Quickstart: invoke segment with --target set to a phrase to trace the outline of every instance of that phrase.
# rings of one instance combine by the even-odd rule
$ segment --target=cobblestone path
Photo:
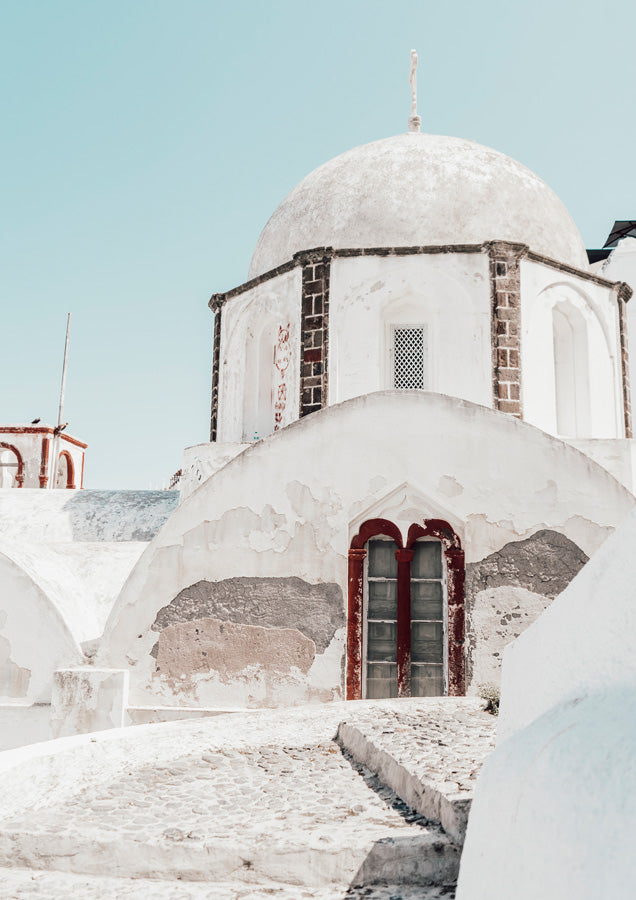
[[[451,898],[460,852],[438,825],[414,811],[370,771],[343,752],[334,740],[338,723],[344,719],[368,730],[376,727],[388,743],[392,730],[400,736],[392,752],[406,752],[412,741],[435,768],[441,732],[430,724],[439,717],[438,700],[351,704],[249,714],[126,729],[48,745],[32,751],[33,758],[10,766],[0,754],[0,891],[1,900],[28,897],[83,900],[137,897],[173,900],[208,897],[217,900],[311,900],[405,900]],[[456,716],[458,758],[452,763],[447,752],[442,768],[453,777],[471,777],[479,766],[471,741],[471,727],[477,737],[494,724],[480,713],[478,701],[449,702],[444,733],[452,743],[452,717]],[[17,779],[23,779],[23,792],[16,788]]]

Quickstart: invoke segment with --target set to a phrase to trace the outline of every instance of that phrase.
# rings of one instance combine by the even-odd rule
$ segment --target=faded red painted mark
[[[287,399],[287,393],[286,374],[291,361],[290,330],[290,322],[283,326],[279,326],[279,330],[277,342],[274,355],[274,364],[279,373],[280,381],[276,390],[276,397],[274,405],[274,430],[277,431],[281,426],[284,412],[286,407]]]

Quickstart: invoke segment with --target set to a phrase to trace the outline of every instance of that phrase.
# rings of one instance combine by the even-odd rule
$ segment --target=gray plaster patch
[[[169,626],[202,618],[211,618],[234,623],[274,628],[295,628],[315,643],[317,653],[324,653],[338,629],[345,626],[344,601],[340,587],[334,583],[312,585],[297,577],[273,578],[238,577],[217,582],[201,581],[184,589],[166,606],[159,610],[151,629],[157,633]]]
[[[466,624],[467,646],[466,672],[468,686],[473,689],[482,681],[499,681],[501,661],[504,648],[532,623],[558,594],[567,586],[588,560],[586,555],[572,540],[557,532],[545,529],[524,540],[508,543],[498,551],[466,567]]]
[[[517,586],[553,599],[565,588],[588,560],[586,555],[572,540],[557,532],[545,529],[537,532],[525,540],[508,543],[498,551],[475,563],[469,564],[466,568],[467,598],[474,597],[479,591],[508,585]]]

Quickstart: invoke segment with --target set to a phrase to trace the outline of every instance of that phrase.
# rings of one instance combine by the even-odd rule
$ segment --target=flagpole
[[[71,317],[70,311],[67,317],[67,323],[63,364],[57,427],[53,442],[53,448],[49,480],[49,489],[54,489],[56,486],[58,467],[58,462],[60,439],[60,428],[62,424],[68,357]]]

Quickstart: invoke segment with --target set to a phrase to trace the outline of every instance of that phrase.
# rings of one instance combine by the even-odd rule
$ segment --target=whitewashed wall
[[[221,334],[221,359],[219,391],[218,443],[252,441],[257,431],[259,439],[274,431],[273,408],[278,388],[284,380],[287,399],[280,424],[281,428],[298,418],[299,404],[300,329],[302,272],[299,267],[289,272],[267,281],[229,300],[223,308]],[[284,373],[275,365],[274,350],[281,329],[289,326],[288,349],[290,361]]]
[[[636,543],[636,513],[632,513],[542,616],[505,651],[498,745],[481,772],[471,810],[458,887],[458,900],[508,900],[512,884],[515,898],[557,900],[569,897],[586,900],[602,897],[631,898],[636,874],[636,858],[633,849],[636,826],[636,809],[631,799],[636,789],[636,661],[634,653],[636,622],[634,547]]]
[[[24,473],[25,477],[22,489],[33,488],[39,488],[39,479],[41,460],[42,434],[30,432],[19,434],[9,432],[5,433],[0,430],[0,441],[12,445],[20,452],[24,465]],[[11,462],[15,461],[15,454],[5,452],[3,454],[3,462]],[[3,483],[8,486],[12,481],[3,476]],[[11,469],[11,474],[15,476],[17,469]]]
[[[229,443],[208,442],[185,448],[183,452],[181,469],[182,473],[179,483],[179,502],[181,503],[205,481],[237,455],[248,447],[250,443]]]
[[[53,476],[55,469],[55,463],[53,459],[54,439],[52,434],[38,431],[36,427],[32,430],[21,433],[3,432],[0,426],[0,441],[14,446],[21,454],[24,466],[24,478],[22,489],[36,488],[40,489],[40,483],[39,479],[41,466],[42,446],[43,439],[49,443],[46,474],[49,479]],[[84,455],[84,449],[68,439],[67,435],[61,435],[58,450],[58,459],[63,450],[70,455],[74,471],[74,487],[81,487]],[[12,461],[15,457],[3,449],[0,453],[3,462]],[[0,470],[0,487],[10,484]],[[60,487],[66,488],[67,480],[65,476]],[[18,470],[12,469],[13,474]]]
[[[612,281],[624,281],[636,292],[636,238],[629,237],[620,240],[603,264],[598,267],[597,274]],[[627,315],[629,339],[629,344],[632,349],[632,353],[636,352],[636,301],[633,296],[627,304]]]
[[[617,301],[614,290],[568,274],[557,272],[551,267],[529,260],[521,260],[521,304],[522,332],[521,353],[523,382],[522,397],[524,419],[552,434],[575,438],[609,438],[624,437],[620,340]],[[586,328],[587,356],[585,370],[578,373],[579,389],[587,393],[589,404],[589,423],[578,434],[560,433],[557,418],[553,316],[555,307],[573,309]],[[570,401],[573,406],[576,400],[573,396]]]
[[[372,256],[334,259],[331,270],[329,325],[329,403],[334,404],[366,393],[393,388],[389,350],[392,325],[427,325],[429,350],[428,369],[428,389],[492,407],[492,362],[490,308],[490,290],[487,254],[456,254],[450,253],[393,257]]]
[[[316,413],[246,450],[210,478],[179,507],[143,555],[124,588],[107,626],[98,665],[131,669],[131,705],[261,706],[331,699],[341,695],[347,582],[347,553],[351,537],[363,519],[387,515],[406,528],[410,522],[432,518],[446,518],[462,538],[469,564],[478,564],[508,544],[525,540],[549,526],[589,556],[633,506],[635,499],[607,473],[579,452],[515,418],[456,399],[429,393],[392,391],[361,397]],[[258,609],[258,592],[268,578],[283,598],[289,577],[301,581],[307,605],[305,620],[279,621],[269,637],[275,642],[264,657],[233,659],[234,670],[222,670],[202,654],[207,641],[221,648],[220,625],[231,620],[225,640],[250,651],[251,624],[241,624]],[[331,636],[325,648],[314,653],[301,639],[304,626],[320,615],[330,617],[325,627]],[[299,653],[304,665],[282,664],[274,646],[279,639]],[[479,571],[473,610],[492,607],[491,591],[479,586]],[[210,612],[210,593],[223,588],[225,599]],[[161,670],[162,640],[179,665],[173,665],[166,651],[166,669]],[[490,646],[490,653],[500,653],[501,646]],[[206,637],[205,628],[217,630]]]
[[[82,621],[79,605],[82,598],[60,588],[70,586],[61,582],[55,570],[37,573],[29,556],[3,544],[0,554],[0,750],[14,747],[31,740],[40,740],[48,738],[48,706],[50,702],[53,671],[61,665],[77,665],[83,657],[78,641],[69,624],[69,620]],[[90,612],[83,619],[90,630]]]

